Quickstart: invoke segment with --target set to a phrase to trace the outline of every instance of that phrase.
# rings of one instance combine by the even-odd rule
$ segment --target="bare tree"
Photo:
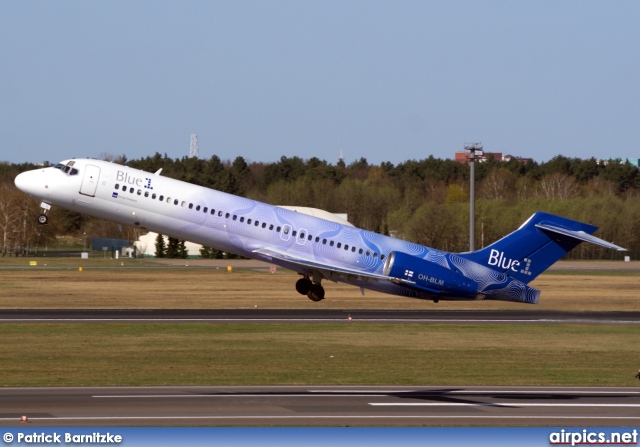
[[[543,177],[542,177],[539,183],[541,192],[542,192],[543,196],[550,200],[565,200],[576,195],[578,188],[574,177],[561,173],[554,173]]]
[[[514,195],[515,187],[517,180],[517,176],[507,169],[503,168],[491,170],[483,181],[480,190],[480,196],[488,200],[499,199],[503,199],[511,197]]]

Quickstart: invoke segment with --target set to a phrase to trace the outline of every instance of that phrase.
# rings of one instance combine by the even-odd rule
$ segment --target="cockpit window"
[[[68,175],[76,175],[80,172],[77,169],[72,167],[75,163],[73,160],[66,165],[59,163],[54,166],[54,168],[59,169],[63,172]]]

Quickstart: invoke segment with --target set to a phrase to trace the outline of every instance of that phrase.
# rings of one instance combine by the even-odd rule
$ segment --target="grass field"
[[[636,325],[462,325],[376,324],[347,322],[340,324],[43,324],[0,324],[0,386],[125,385],[391,384],[428,385],[589,385],[635,386],[633,377],[640,366],[636,357],[640,334]],[[549,272],[531,284],[543,291],[539,305],[494,302],[436,303],[367,292],[363,298],[357,288],[324,281],[328,298],[317,304],[294,292],[295,274],[280,269],[275,273],[240,268],[228,273],[225,268],[160,265],[151,261],[95,259],[79,264],[79,259],[38,259],[39,267],[28,267],[28,259],[0,259],[0,309],[17,308],[248,308],[434,309],[509,309],[604,310],[619,311],[640,310],[640,277],[637,271],[617,272]]]
[[[543,292],[538,305],[491,301],[469,302],[434,302],[399,297],[367,291],[363,297],[357,287],[324,281],[326,300],[316,303],[297,293],[294,286],[299,276],[292,272],[280,268],[273,275],[266,270],[236,269],[229,273],[225,267],[169,266],[146,260],[127,259],[123,260],[97,259],[85,261],[67,258],[63,259],[38,260],[39,266],[30,268],[24,258],[0,259],[0,308],[254,308],[257,304],[258,308],[363,309],[469,309],[476,310],[511,309],[592,311],[599,310],[640,310],[640,271],[574,271],[546,272],[530,284]]]
[[[0,324],[1,386],[172,385],[378,384],[389,385],[563,385],[634,386],[637,363],[638,330],[636,326],[536,325],[398,325],[346,323],[342,324],[117,324]]]

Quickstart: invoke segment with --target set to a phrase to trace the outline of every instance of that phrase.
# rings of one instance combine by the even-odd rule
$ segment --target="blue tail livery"
[[[490,268],[527,284],[583,241],[589,242],[609,248],[619,250],[624,250],[622,248],[591,235],[598,229],[594,226],[543,212],[537,212],[530,217],[520,228],[485,248],[471,253],[460,254],[460,256],[471,261],[486,265]]]

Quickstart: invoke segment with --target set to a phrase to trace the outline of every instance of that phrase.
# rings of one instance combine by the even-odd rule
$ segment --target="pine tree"
[[[164,258],[166,254],[166,248],[165,244],[164,237],[162,234],[158,234],[156,238],[155,245],[155,256],[158,258]]]
[[[166,252],[166,257],[175,259],[180,257],[179,254],[179,241],[177,238],[169,237]]]
[[[180,240],[178,246],[178,257],[182,259],[184,259],[188,258],[188,250],[186,247],[185,241],[184,240]]]
[[[199,252],[200,257],[204,259],[209,259],[213,257],[212,255],[213,250],[209,247],[202,245]]]

